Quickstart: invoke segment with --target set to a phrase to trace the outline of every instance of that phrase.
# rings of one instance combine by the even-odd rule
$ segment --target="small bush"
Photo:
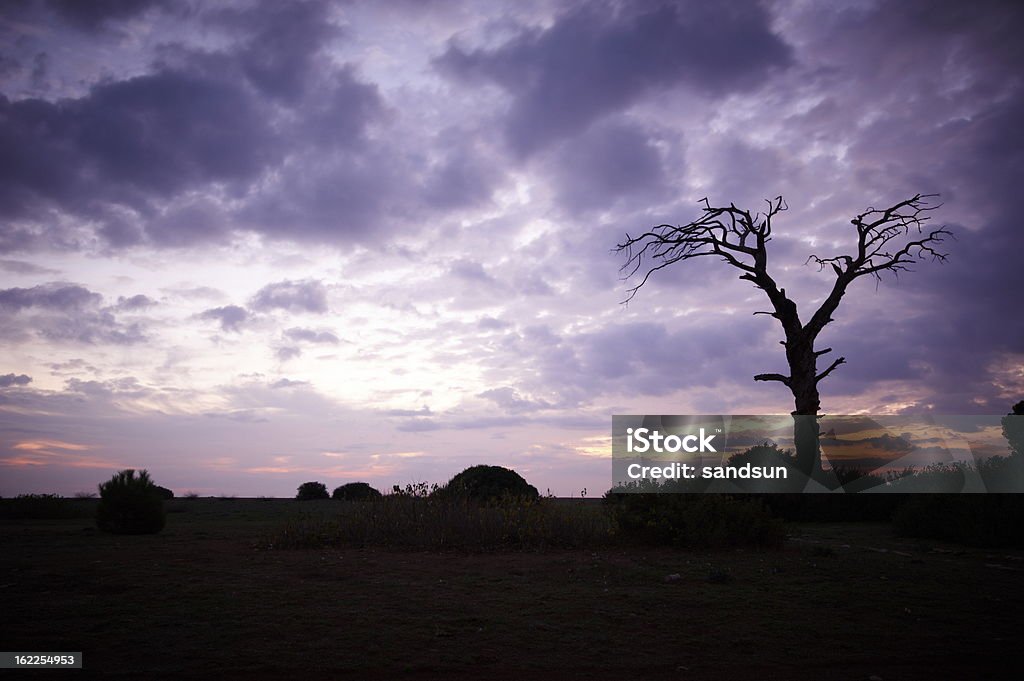
[[[296,499],[305,501],[323,499],[329,499],[330,497],[326,487],[323,483],[313,481],[301,484],[297,489]]]
[[[163,500],[146,470],[139,472],[137,476],[135,469],[127,469],[117,473],[108,481],[99,485],[100,501],[96,510],[97,527],[102,531],[118,534],[145,534],[156,533],[163,529],[165,522],[165,514]]]
[[[345,484],[338,487],[332,492],[332,498],[336,500],[353,501],[367,501],[381,498],[382,494],[376,489],[364,482],[354,482]]]
[[[477,465],[466,469],[455,476],[442,488],[438,492],[442,497],[463,498],[481,502],[493,502],[505,499],[513,499],[533,501],[539,498],[538,490],[513,470],[499,466]]]

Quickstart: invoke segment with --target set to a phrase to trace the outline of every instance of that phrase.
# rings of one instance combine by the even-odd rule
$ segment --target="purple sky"
[[[858,281],[821,340],[849,360],[821,385],[826,413],[1004,413],[1024,395],[1020,188],[1024,173],[1024,10],[1013,2],[442,2],[234,3],[26,0],[5,3],[0,22],[0,494],[90,490],[120,467],[148,468],[159,483],[181,492],[290,496],[304,480],[367,481],[383,488],[418,480],[442,482],[469,464],[512,466],[540,489],[562,495],[603,492],[609,486],[612,413],[789,413],[792,400],[782,384],[753,383],[753,374],[785,370],[775,320],[750,314],[765,307],[760,294],[722,263],[706,258],[658,274],[626,308],[614,247],[625,232],[696,217],[700,198],[758,209],[764,198],[784,194],[791,208],[776,221],[771,256],[777,278],[805,309],[822,298],[832,280],[805,257],[850,252],[853,214],[922,193],[940,193],[945,204],[935,217],[956,232],[948,264],[927,263],[897,281]]]

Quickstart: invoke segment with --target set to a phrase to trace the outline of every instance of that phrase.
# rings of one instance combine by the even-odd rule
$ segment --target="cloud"
[[[38,336],[51,341],[90,344],[132,345],[146,340],[141,323],[122,324],[110,310],[100,308],[102,296],[79,285],[55,282],[28,288],[15,288],[0,290],[0,319],[5,327],[0,334],[13,339],[24,339],[26,332],[33,331]]]
[[[16,274],[30,274],[35,275],[58,274],[57,270],[41,266],[31,263],[23,261],[15,260],[0,259],[0,269]]]
[[[337,344],[340,342],[338,337],[333,333],[329,331],[317,331],[312,329],[295,327],[284,330],[283,335],[287,338],[294,341],[325,344]]]
[[[138,294],[130,297],[119,296],[116,309],[134,311],[146,309],[157,305],[156,301],[142,294]]]
[[[29,376],[24,374],[16,375],[12,373],[4,375],[0,375],[0,388],[5,388],[13,386],[23,386],[29,384],[33,379]]]
[[[227,332],[240,332],[244,323],[249,319],[249,313],[243,308],[236,305],[229,305],[220,307],[208,309],[199,314],[199,318],[209,320],[215,320],[219,322],[221,329]]]
[[[167,10],[180,6],[176,0],[102,0],[95,2],[79,2],[75,0],[46,0],[43,4],[62,20],[78,29],[88,32],[96,32],[132,18],[156,8]]]
[[[488,82],[503,88],[513,99],[504,130],[511,147],[523,157],[566,137],[573,136],[608,114],[623,110],[652,91],[684,85],[707,95],[716,96],[755,86],[775,68],[787,66],[792,59],[789,47],[769,28],[770,17],[760,5],[748,3],[663,3],[659,5],[618,5],[598,2],[582,4],[558,17],[548,29],[527,28],[495,49],[465,50],[454,43],[434,62],[441,71],[469,84]]]
[[[81,286],[68,284],[51,283],[30,288],[15,288],[0,290],[0,310],[18,311],[30,308],[38,308],[61,311],[78,310],[99,304],[103,297]]]
[[[259,311],[268,311],[276,309],[281,309],[296,312],[307,312],[321,314],[328,312],[327,292],[322,282],[315,280],[292,281],[291,280],[265,285],[254,297],[251,303],[253,309]]]
[[[623,123],[609,123],[596,125],[578,137],[566,142],[563,148],[559,151],[554,174],[558,189],[560,204],[572,214],[584,214],[608,209],[623,198],[632,197],[649,202],[666,196],[669,188],[665,175],[662,155],[654,145],[649,133],[637,126]]]

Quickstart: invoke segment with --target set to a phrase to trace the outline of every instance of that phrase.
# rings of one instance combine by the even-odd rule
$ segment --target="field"
[[[0,521],[0,599],[2,651],[84,651],[85,668],[124,680],[221,675],[278,679],[296,671],[318,673],[326,678],[511,679],[636,678],[661,679],[1017,679],[1024,672],[1017,648],[1024,630],[1021,551],[965,549],[954,545],[895,538],[887,524],[805,524],[788,526],[789,538],[782,550],[682,551],[656,548],[483,553],[449,553],[351,549],[268,550],[266,537],[300,508],[329,514],[332,502],[213,498],[172,500],[166,529],[157,536],[112,536],[98,533],[88,518]],[[76,671],[33,672],[33,678],[70,678]]]

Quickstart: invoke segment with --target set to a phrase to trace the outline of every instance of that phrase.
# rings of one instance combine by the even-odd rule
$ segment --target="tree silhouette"
[[[930,214],[942,204],[929,205],[935,194],[917,194],[886,209],[869,208],[850,220],[856,231],[856,253],[825,258],[812,253],[806,261],[831,270],[836,275],[828,295],[806,321],[801,320],[796,304],[768,271],[767,243],[772,239],[773,218],[789,208],[781,196],[767,201],[767,212],[752,214],[733,205],[712,207],[705,197],[701,217],[681,226],[663,224],[635,237],[629,236],[615,250],[628,256],[622,268],[626,279],[644,271],[640,282],[628,290],[627,304],[656,271],[701,256],[716,256],[742,273],[738,278],[749,281],[766,294],[772,310],[753,312],[776,318],[782,327],[789,374],[764,373],[754,376],[755,381],[781,381],[794,395],[794,433],[799,469],[812,476],[821,470],[817,417],[820,407],[818,384],[847,360],[840,356],[819,372],[817,359],[833,349],[815,350],[815,340],[829,323],[852,282],[868,275],[880,281],[883,273],[909,271],[912,264],[928,258],[944,262],[948,255],[935,249],[952,233],[944,228],[925,230]]]
[[[1007,441],[1012,454],[1024,460],[1024,399],[1012,406],[1012,412],[1001,419],[1002,432]]]

